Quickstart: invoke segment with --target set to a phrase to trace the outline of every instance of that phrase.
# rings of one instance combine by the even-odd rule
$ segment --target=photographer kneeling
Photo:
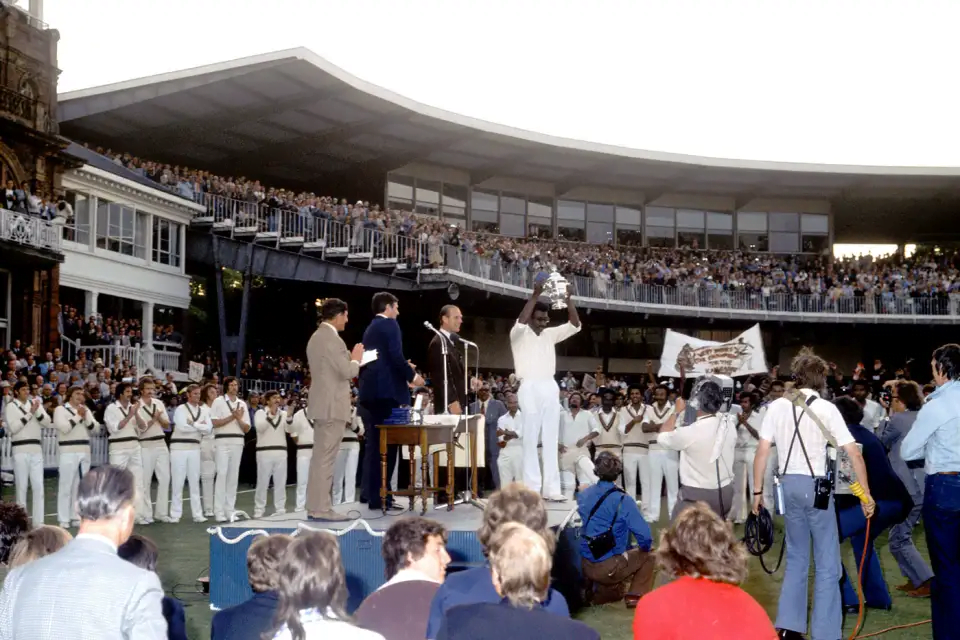
[[[836,495],[835,499],[840,541],[851,539],[856,565],[852,574],[844,570],[845,576],[842,589],[842,601],[845,611],[856,612],[860,606],[855,585],[865,546],[869,547],[863,568],[862,583],[865,607],[890,610],[892,602],[883,574],[879,558],[874,547],[874,540],[888,528],[905,520],[913,506],[912,498],[890,463],[883,445],[877,436],[861,425],[864,417],[863,410],[857,401],[849,397],[841,397],[834,402],[855,441],[862,449],[862,455],[870,482],[871,494],[876,503],[876,510],[870,521],[870,539],[866,539],[866,519],[859,499],[853,495]]]
[[[579,493],[577,498],[579,514],[583,522],[580,545],[583,573],[586,580],[587,601],[593,604],[603,604],[623,599],[628,608],[633,608],[642,596],[651,590],[655,565],[655,558],[649,553],[652,541],[650,529],[640,512],[635,500],[629,498],[614,484],[620,479],[623,469],[620,458],[609,452],[602,452],[595,459],[595,472],[600,481]],[[638,548],[627,549],[631,532],[637,542]]]

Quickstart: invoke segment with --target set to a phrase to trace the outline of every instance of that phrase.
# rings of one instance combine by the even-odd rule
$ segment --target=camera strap
[[[791,440],[786,459],[783,465],[784,472],[786,472],[794,444],[798,440],[809,469],[811,477],[816,477],[802,438],[799,431],[800,420],[805,412],[812,416],[812,411],[807,412],[807,409],[817,397],[812,395],[801,406],[801,410],[798,415],[796,407],[792,407],[795,426],[794,434]],[[796,404],[798,397],[791,400]]]

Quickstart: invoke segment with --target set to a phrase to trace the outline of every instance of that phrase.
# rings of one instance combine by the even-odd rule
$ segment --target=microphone
[[[423,326],[434,333],[442,336],[442,334],[433,326],[431,322],[427,321],[423,321]]]
[[[461,337],[459,341],[463,343],[466,345],[471,346],[475,348],[479,348],[477,344],[471,341],[465,339]]]

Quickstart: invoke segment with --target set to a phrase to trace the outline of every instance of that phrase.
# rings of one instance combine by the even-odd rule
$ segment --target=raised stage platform
[[[259,535],[278,533],[296,534],[301,529],[328,531],[338,535],[347,576],[349,593],[348,610],[353,611],[365,597],[385,581],[380,546],[383,533],[397,517],[420,516],[419,500],[418,508],[412,512],[408,510],[391,512],[372,511],[363,504],[356,503],[339,505],[336,510],[358,519],[342,523],[320,523],[307,521],[305,513],[289,513],[282,516],[242,521],[210,527],[210,608],[217,610],[238,604],[253,596],[247,580],[246,555],[250,544]],[[451,571],[481,564],[485,561],[476,533],[482,522],[482,509],[470,504],[457,505],[452,512],[443,507],[435,510],[432,500],[425,516],[443,524],[449,532],[447,548],[452,560]],[[564,503],[547,503],[549,525],[559,530],[576,518],[574,500]],[[399,498],[398,503],[406,506],[407,500]]]

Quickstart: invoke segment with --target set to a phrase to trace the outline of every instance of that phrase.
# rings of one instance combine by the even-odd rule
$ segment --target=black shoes
[[[805,640],[805,636],[798,632],[792,630],[782,629],[777,629],[777,635],[778,639],[783,640]]]

